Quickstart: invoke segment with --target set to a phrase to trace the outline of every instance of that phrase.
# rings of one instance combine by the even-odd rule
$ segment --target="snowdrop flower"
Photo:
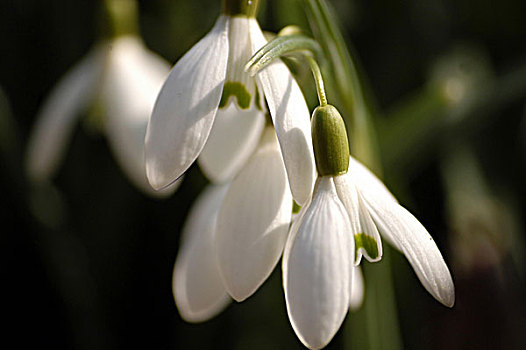
[[[145,47],[141,39],[129,31],[125,31],[112,39],[99,42],[54,88],[38,114],[36,124],[30,136],[27,152],[27,171],[30,178],[36,181],[45,181],[53,177],[63,158],[70,138],[81,114],[91,108],[103,113],[103,129],[119,164],[134,185],[147,194],[158,196],[164,196],[173,192],[177,185],[160,192],[154,191],[147,181],[144,163],[144,139],[149,118],[156,97],[169,71],[168,63]],[[107,3],[118,9],[125,11],[133,11],[134,2],[115,0]]]
[[[174,269],[173,286],[175,300],[182,317],[189,322],[199,322],[211,318],[225,307],[230,299],[229,295],[237,301],[242,301],[256,291],[271,273],[281,256],[286,239],[292,214],[292,200],[285,169],[275,132],[271,126],[264,130],[257,149],[232,181],[223,185],[210,185],[195,203],[183,231],[182,244]]]
[[[309,113],[301,90],[284,64],[278,60],[260,72],[256,79],[243,72],[247,61],[266,41],[255,17],[258,0],[224,0],[222,13],[209,33],[183,56],[173,68],[158,96],[146,134],[146,168],[149,181],[154,188],[162,189],[182,175],[198,157],[201,168],[213,182],[223,182],[233,178],[246,162],[254,150],[260,138],[265,122],[264,107],[268,105],[277,134],[293,196],[298,203],[304,204],[311,195],[315,172],[310,131]]]
[[[383,253],[379,234],[406,256],[424,287],[440,302],[450,307],[454,304],[454,287],[450,273],[433,239],[416,218],[399,204],[378,178],[359,162],[350,157],[344,123],[337,110],[329,105],[316,108],[312,120],[314,152],[319,176],[310,202],[302,208],[299,219],[293,223],[283,257],[283,279],[288,314],[293,328],[303,344],[312,349],[320,349],[328,344],[341,325],[353,298],[352,283],[356,273],[354,267],[364,255],[369,261],[378,261]]]

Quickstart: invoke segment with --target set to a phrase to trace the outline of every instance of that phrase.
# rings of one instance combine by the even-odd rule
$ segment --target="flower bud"
[[[350,154],[346,130],[344,122],[338,110],[332,105],[318,106],[314,111],[311,123],[312,125],[312,135],[314,152],[317,169],[319,176],[335,176],[347,173],[349,165],[349,154]]]

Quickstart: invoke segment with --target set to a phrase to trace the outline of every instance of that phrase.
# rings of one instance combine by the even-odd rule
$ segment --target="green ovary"
[[[223,92],[219,104],[219,108],[224,108],[227,104],[231,96],[235,96],[237,100],[237,105],[242,109],[247,109],[250,107],[251,95],[243,84],[239,82],[226,82],[223,88]]]

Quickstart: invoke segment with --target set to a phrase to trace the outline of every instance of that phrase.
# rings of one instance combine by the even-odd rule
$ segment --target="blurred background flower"
[[[362,263],[365,292],[362,309],[350,314],[328,348],[336,349],[409,349],[522,348],[526,340],[526,306],[524,246],[525,176],[523,134],[524,105],[526,94],[525,1],[488,2],[424,0],[397,1],[331,0],[347,42],[351,47],[364,87],[364,98],[371,106],[385,182],[395,195],[429,230],[452,271],[456,289],[456,305],[450,310],[438,304],[426,293],[402,255],[385,246],[383,261],[374,264]],[[302,349],[287,318],[279,268],[257,292],[241,304],[233,303],[211,321],[197,325],[185,323],[178,314],[171,291],[173,265],[185,216],[206,181],[196,165],[190,167],[188,179],[171,198],[161,202],[149,200],[127,181],[108,150],[113,147],[106,138],[96,137],[77,127],[53,185],[36,191],[24,180],[23,155],[38,110],[59,79],[85,55],[101,36],[101,2],[16,0],[0,2],[0,84],[4,90],[0,97],[0,193],[2,200],[0,242],[0,276],[4,284],[1,293],[4,327],[2,345],[87,349],[156,348]],[[146,46],[173,64],[212,27],[222,4],[214,0],[139,0],[139,31]],[[284,25],[295,24],[310,32],[302,1],[292,0],[263,0],[258,18],[263,29],[278,32]],[[310,73],[293,66],[312,110],[316,97]],[[380,281],[391,278],[394,287],[390,293]]]

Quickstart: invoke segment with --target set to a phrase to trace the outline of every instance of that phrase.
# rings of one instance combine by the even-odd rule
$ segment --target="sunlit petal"
[[[258,149],[245,166],[232,182],[222,205],[217,224],[217,253],[220,269],[226,288],[233,298],[238,301],[242,301],[254,293],[270,274],[279,260],[284,246],[291,218],[292,200],[282,159],[276,139],[275,132],[272,128],[267,128]]]
[[[169,71],[169,64],[158,56],[147,50],[139,37],[129,36],[119,38],[112,43],[112,50],[109,56],[101,95],[106,121],[105,125],[109,143],[121,167],[136,186],[147,194],[157,196],[165,196],[171,194],[178,185],[179,181],[160,191],[155,191],[148,182],[146,175],[144,157],[144,140],[148,123],[156,97]]]
[[[428,292],[432,294],[437,300],[447,306],[452,307],[455,299],[454,287],[451,275],[446,265],[440,252],[433,239],[421,223],[409,212],[399,205],[391,201],[374,200],[373,198],[364,198],[367,207],[381,234],[390,241],[396,242],[395,246],[401,250],[409,261],[421,282]]]
[[[247,110],[239,110],[234,104],[230,104],[227,108],[218,110],[213,126],[205,146],[198,159],[199,164],[202,170],[205,174],[212,182],[219,183],[229,180],[239,171],[253,152],[259,141],[265,122],[265,118],[262,112],[255,108]]]
[[[318,180],[312,201],[302,217],[296,232],[291,232],[283,260],[283,273],[285,294],[288,314],[292,325],[296,333],[303,344],[312,349],[320,349],[328,344],[339,328],[349,308],[350,297],[349,292],[352,275],[353,243],[349,231],[350,223],[345,208],[338,198],[331,178],[326,177]]]
[[[228,18],[224,16],[220,16],[213,29],[189,51],[183,56],[171,71],[159,94],[147,129],[145,142],[146,168],[148,178],[152,186],[157,189],[167,186],[184,173],[195,160],[203,149],[213,124],[221,96],[226,73],[228,54],[228,40],[227,36]]]
[[[310,122],[310,114],[301,90],[284,63],[279,60],[275,61],[258,73],[257,78],[263,90],[278,137],[286,168],[293,196],[298,204],[303,205],[311,195],[315,176],[315,171]],[[258,24],[254,19],[251,23],[250,30],[254,52],[266,43]]]
[[[224,288],[218,271],[215,253],[215,245],[214,240],[217,215],[228,185],[209,185],[196,201],[192,208],[182,233],[181,246],[174,268],[173,279],[173,290],[176,303],[181,316],[188,322],[200,322],[211,318],[224,309],[231,300]]]
[[[377,178],[373,173],[357,160],[351,156],[350,158],[348,174],[351,176],[352,181],[360,191],[363,196],[374,197],[383,200],[389,200],[395,202],[397,202],[396,198],[391,194],[382,181]]]
[[[50,179],[60,165],[65,152],[74,127],[81,113],[94,98],[96,91],[96,84],[101,78],[106,51],[102,45],[96,47],[80,62],[69,71],[58,83],[53,89],[36,117],[36,124],[30,136],[27,152],[26,165],[27,173],[31,179],[37,181]]]

